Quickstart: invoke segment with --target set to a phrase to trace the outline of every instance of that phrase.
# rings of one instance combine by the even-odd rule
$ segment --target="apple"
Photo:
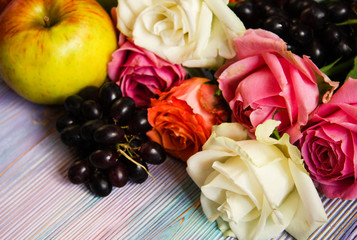
[[[75,94],[85,86],[100,86],[105,80],[107,76],[107,64],[111,59],[111,54],[117,49],[117,38],[114,24],[105,10],[94,0],[12,0],[11,4],[4,10],[0,16],[0,76],[14,91],[24,98],[32,102],[42,104],[62,104],[66,97]]]
[[[1,13],[5,8],[11,0],[0,0],[0,15]]]
[[[98,1],[101,5],[107,12],[109,14],[111,13],[111,9],[114,7],[117,7],[118,3],[117,0],[97,0],[97,3]],[[3,0],[0,0],[1,1]]]

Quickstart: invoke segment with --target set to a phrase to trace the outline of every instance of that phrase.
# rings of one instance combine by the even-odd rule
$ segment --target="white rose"
[[[201,205],[205,214],[210,221],[216,220],[221,230],[227,235],[236,236],[239,240],[268,239],[278,236],[284,229],[297,239],[305,239],[322,224],[328,220],[321,201],[314,185],[303,165],[300,152],[297,148],[289,143],[289,136],[285,133],[279,141],[269,136],[280,123],[271,119],[262,124],[256,128],[256,140],[249,139],[246,130],[237,123],[226,123],[213,127],[212,135],[204,145],[202,151],[195,154],[187,161],[187,172],[193,180],[201,189]]]
[[[228,0],[123,0],[119,0],[117,8],[117,27],[122,33],[133,40],[135,44],[151,51],[162,58],[167,60],[172,63],[179,64],[189,67],[197,67],[218,68],[223,62],[224,58],[229,59],[235,56],[235,49],[233,39],[243,35],[245,31],[244,25],[229,7],[227,6]]]

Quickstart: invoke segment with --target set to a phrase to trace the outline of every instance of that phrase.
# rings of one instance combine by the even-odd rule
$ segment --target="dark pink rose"
[[[124,43],[119,43],[120,47],[112,55],[112,59],[108,64],[108,75],[110,79],[118,84],[121,88],[123,95],[134,99],[138,107],[149,107],[151,98],[156,98],[160,92],[166,91],[179,84],[186,76],[186,70],[180,65],[176,64],[172,64],[160,58],[150,51],[146,50],[135,45],[129,41],[124,41]],[[122,42],[124,40],[120,38]]]
[[[318,187],[328,198],[357,199],[357,98],[357,79],[349,78],[332,97],[329,102],[320,106],[307,126],[307,128],[302,132],[303,136],[298,142],[307,169],[310,173],[311,178],[315,181]]]
[[[273,118],[282,122],[278,128],[278,132],[288,133],[292,143],[301,137],[301,133],[300,128],[308,122],[310,113],[314,111],[322,98],[326,101],[329,97],[329,92],[322,97],[319,88],[323,85],[328,91],[338,86],[330,87],[331,82],[326,75],[321,72],[308,57],[302,58],[287,50],[286,43],[276,35],[268,31],[257,29],[248,29],[244,36],[235,39],[237,54],[236,59],[228,61],[228,64],[224,66],[219,70],[218,81],[224,97],[229,104],[232,110],[234,119],[247,127],[251,133],[255,133],[255,128],[266,120]]]

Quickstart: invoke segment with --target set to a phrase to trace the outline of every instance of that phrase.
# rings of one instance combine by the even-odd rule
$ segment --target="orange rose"
[[[162,93],[157,100],[152,98],[151,106],[148,110],[148,119],[153,129],[147,133],[150,138],[163,146],[167,152],[173,156],[185,161],[193,154],[201,150],[202,145],[206,142],[211,132],[212,125],[216,125],[228,120],[229,112],[223,98],[215,95],[218,88],[216,84],[208,84],[209,79],[201,78],[191,78],[183,82],[179,86],[173,87],[170,91]]]

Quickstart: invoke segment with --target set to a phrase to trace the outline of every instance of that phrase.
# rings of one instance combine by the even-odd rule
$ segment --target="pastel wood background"
[[[61,143],[59,136],[55,129],[55,120],[62,111],[62,107],[52,107],[33,104],[19,97],[0,79],[0,240],[41,239],[174,239],[224,239],[214,223],[209,223],[202,211],[199,201],[200,192],[185,171],[185,164],[173,159],[167,159],[162,165],[154,166],[149,169],[155,180],[150,178],[143,184],[129,184],[123,188],[115,188],[109,197],[103,198],[95,197],[81,185],[74,185],[69,182],[66,175],[69,165],[76,158],[75,153]],[[357,201],[350,201],[332,200],[321,196],[330,221],[312,234],[311,239],[353,239],[357,237]],[[292,239],[288,234],[284,233],[278,239]]]

